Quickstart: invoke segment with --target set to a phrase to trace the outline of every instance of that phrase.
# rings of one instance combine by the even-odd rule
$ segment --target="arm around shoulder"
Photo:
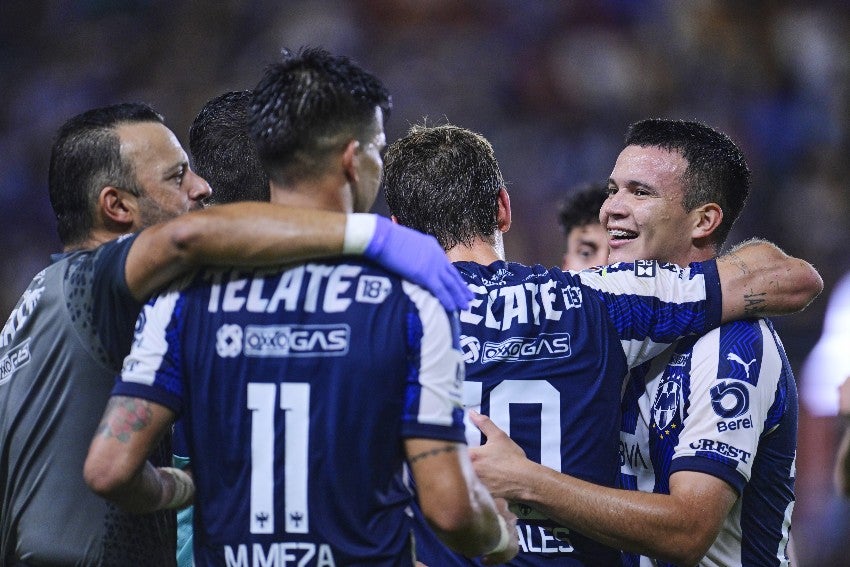
[[[285,207],[268,203],[245,202],[211,207],[203,210],[190,212],[169,221],[152,226],[141,232],[128,253],[125,272],[129,288],[137,299],[143,300],[175,278],[203,265],[235,266],[255,266],[274,265],[311,258],[317,258],[340,254],[343,248],[346,220],[346,214],[319,210]]]
[[[748,317],[757,317],[785,315],[801,311],[823,290],[823,281],[816,269],[806,261],[788,255],[772,243],[754,239],[742,243],[716,259],[721,283],[723,302],[723,322]]]

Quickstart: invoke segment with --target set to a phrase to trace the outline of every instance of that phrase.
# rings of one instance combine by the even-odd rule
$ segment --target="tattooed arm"
[[[473,471],[466,445],[444,441],[425,439],[406,439],[405,444],[407,458],[417,489],[417,495],[421,510],[436,534],[450,548],[469,557],[483,556],[484,564],[494,564],[506,562],[516,555],[518,548],[515,515],[508,510],[506,500],[500,499],[494,500]],[[498,524],[499,530],[492,529]]]
[[[84,475],[86,482],[95,493],[114,502],[125,510],[135,513],[145,513],[164,508],[190,504],[192,488],[190,478],[182,472],[166,468],[155,468],[147,459],[149,454],[172,425],[176,415],[166,407],[144,399],[113,395],[108,403],[102,420],[94,436],[84,467]]]
[[[813,266],[803,260],[789,256],[770,242],[754,239],[742,243],[716,259],[721,282],[723,301],[723,322],[747,317],[759,317],[784,315],[803,310],[823,289],[823,281]]]

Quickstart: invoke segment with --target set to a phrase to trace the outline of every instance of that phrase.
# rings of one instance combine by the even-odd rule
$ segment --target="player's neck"
[[[448,250],[447,255],[451,262],[456,262],[461,261],[474,262],[483,265],[488,265],[496,261],[505,260],[503,248],[497,247],[492,243],[478,239],[470,245],[459,244]]]
[[[696,262],[701,262],[709,260],[717,256],[717,249],[713,244],[705,243],[699,243],[691,246],[686,254],[674,259],[666,259],[663,261],[671,262],[682,266],[686,266],[691,263]]]
[[[91,231],[86,239],[72,244],[65,245],[62,252],[70,252],[82,250],[93,250],[101,245],[116,239],[126,234],[132,234],[132,229],[125,232],[110,230],[103,228],[96,228]],[[128,229],[133,228],[128,226]]]
[[[351,192],[323,182],[311,183],[302,183],[284,186],[271,182],[270,187],[270,201],[274,204],[300,208],[306,208],[348,213],[352,211]]]

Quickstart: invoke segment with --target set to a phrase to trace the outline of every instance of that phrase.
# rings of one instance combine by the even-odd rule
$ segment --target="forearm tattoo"
[[[139,431],[150,425],[152,417],[151,404],[147,400],[120,396],[114,396],[109,399],[104,418],[98,428],[96,434],[108,438],[112,437],[123,443],[129,442],[132,432]]]
[[[418,461],[426,458],[435,456],[442,453],[457,452],[457,445],[445,445],[418,454],[410,457],[408,459],[409,464],[413,465],[412,464]]]
[[[744,311],[747,316],[756,316],[764,312],[764,308],[765,306],[767,293],[763,292],[764,293],[748,293],[744,294],[745,307]]]

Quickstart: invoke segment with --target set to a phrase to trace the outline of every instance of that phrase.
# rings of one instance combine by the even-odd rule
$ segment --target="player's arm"
[[[201,265],[250,266],[279,265],[287,262],[345,254],[363,255],[429,290],[449,309],[464,309],[471,298],[471,294],[435,239],[405,227],[396,226],[387,218],[370,214],[345,214],[326,211],[247,202],[212,207],[187,213],[167,222],[149,227],[140,233],[128,252],[125,270],[126,281],[136,300],[143,300],[177,277]]]
[[[838,413],[844,424],[844,433],[841,439],[837,455],[834,472],[835,472],[835,482],[838,493],[850,498],[850,378],[849,376],[839,388],[839,409]]]
[[[455,551],[469,557],[484,556],[484,564],[499,564],[514,558],[518,550],[515,515],[509,511],[504,500],[496,502],[474,473],[465,444],[427,439],[413,438],[405,440],[405,449],[409,465],[417,487],[417,494],[421,510],[433,530],[446,545]]]
[[[569,476],[527,459],[522,449],[484,415],[472,414],[472,420],[487,437],[487,443],[470,451],[476,472],[494,496],[526,504],[561,524],[611,547],[684,565],[696,564],[717,537],[725,517],[737,499],[736,491],[723,480],[703,473],[688,471],[675,472],[670,478],[670,495],[657,494],[603,487]]]
[[[745,318],[784,315],[803,310],[823,289],[823,281],[815,268],[803,260],[789,256],[773,244],[762,240],[750,240],[739,245],[717,259],[717,267],[721,282],[723,311],[722,322]]]
[[[164,434],[168,432],[175,417],[174,412],[164,406],[144,399],[122,396],[113,396],[108,403],[102,420],[91,443],[84,467],[84,478],[89,487],[97,494],[112,501],[127,511],[135,513],[146,513],[165,508],[178,508],[190,504],[194,491],[194,485],[187,473],[171,468],[156,468],[146,459]]]

